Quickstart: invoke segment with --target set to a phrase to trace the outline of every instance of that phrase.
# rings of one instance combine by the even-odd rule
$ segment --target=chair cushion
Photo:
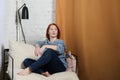
[[[28,74],[30,75],[22,76],[18,75],[17,73],[23,70],[24,69],[15,69],[14,72],[14,76],[13,80],[46,80],[46,77],[42,75],[34,73]]]
[[[19,69],[23,68],[23,67],[22,63],[25,58],[31,58],[35,59],[38,58],[34,56],[34,48],[36,48],[32,45],[28,44],[20,43],[16,41],[10,40],[9,43],[9,53],[12,57],[14,60],[14,67],[15,69]],[[12,74],[11,76],[12,72],[12,61],[10,57],[9,59],[8,63],[9,61],[8,66],[8,75],[9,73],[11,78]]]
[[[40,74],[32,73],[26,76],[23,76],[17,75],[18,72],[22,70],[23,69],[15,69],[14,78],[14,80],[79,80],[76,74],[77,73],[71,72],[64,72],[56,73],[50,76],[51,77],[46,77]]]
[[[36,48],[32,45],[28,44],[20,43],[16,41],[9,41],[9,45],[10,53],[9,54],[13,57],[14,61],[14,68],[21,68],[22,67],[22,63],[25,58],[31,58],[35,59],[38,57],[35,57],[34,52],[34,48]]]

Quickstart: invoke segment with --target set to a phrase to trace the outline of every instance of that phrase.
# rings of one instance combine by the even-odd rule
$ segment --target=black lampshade
[[[22,19],[29,19],[29,12],[27,7],[25,5],[22,10]]]

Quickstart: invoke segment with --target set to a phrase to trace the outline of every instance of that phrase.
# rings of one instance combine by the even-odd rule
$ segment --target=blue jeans
[[[58,55],[57,51],[55,51],[51,49],[47,49],[43,54],[37,61],[29,58],[25,59],[23,63],[25,67],[29,67],[33,73],[34,72],[37,73],[42,74],[42,73],[47,71],[51,74],[59,72],[62,72],[66,70],[65,66],[64,65],[60,59],[59,60],[57,53]]]

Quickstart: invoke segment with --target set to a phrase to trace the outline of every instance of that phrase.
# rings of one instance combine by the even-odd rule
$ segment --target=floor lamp
[[[26,42],[26,40],[23,28],[21,21],[21,19],[29,19],[29,15],[28,8],[27,8],[25,3],[19,8],[17,8],[17,4],[18,4],[16,1],[16,40],[19,41],[20,39],[20,28],[21,30],[24,41],[25,44]],[[22,18],[20,15],[20,11],[22,8]],[[20,26],[19,27],[19,25],[20,25]]]

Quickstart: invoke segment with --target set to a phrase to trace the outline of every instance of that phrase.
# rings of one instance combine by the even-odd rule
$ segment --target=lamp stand
[[[20,39],[20,30],[21,28],[23,39],[24,39],[24,43],[26,43],[25,35],[24,32],[23,27],[21,22],[20,13],[20,9],[26,5],[27,4],[23,4],[18,10],[16,7],[16,39],[19,43]],[[16,0],[16,5],[18,5],[18,4]],[[20,23],[20,27],[19,25]]]

